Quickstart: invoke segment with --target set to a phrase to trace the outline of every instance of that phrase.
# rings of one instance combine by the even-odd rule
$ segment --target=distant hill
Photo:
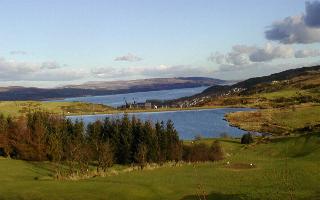
[[[316,87],[320,86],[320,66],[314,66],[310,67],[305,67],[294,69],[292,69],[273,74],[267,76],[252,78],[228,86],[218,86],[220,85],[210,87],[201,93],[203,95],[218,95],[227,92],[241,94],[250,94],[262,92],[271,92],[288,87],[300,88],[304,89],[306,87]]]
[[[57,88],[47,88],[25,87],[4,87],[0,88],[0,100],[42,100],[58,98],[78,97],[85,96],[92,96],[101,95],[116,94],[149,91],[154,91],[172,89],[188,88],[204,86],[208,86],[230,84],[230,82],[218,79],[209,78],[203,77],[178,77],[176,78],[160,78],[146,79],[123,81],[109,81],[93,82],[89,82],[79,85],[69,85]]]
[[[230,105],[230,99],[236,97],[246,97],[255,98],[259,101],[263,100],[263,99],[256,97],[262,94],[278,92],[283,91],[291,91],[294,95],[303,96],[303,91],[305,98],[307,94],[313,96],[313,95],[320,96],[320,66],[314,66],[310,67],[305,67],[294,69],[292,69],[277,73],[266,76],[252,78],[230,85],[215,85],[208,88],[201,93],[193,96],[179,99],[168,102],[171,104],[177,105],[192,106],[215,105]],[[281,94],[279,94],[279,101],[284,101],[281,98]],[[292,101],[295,100],[293,97]]]
[[[159,90],[175,88],[183,88],[203,86],[208,86],[226,84],[229,82],[223,80],[203,77],[179,77],[177,78],[161,78],[143,79],[123,81],[124,80],[116,81],[98,81],[94,82],[94,81],[89,82],[79,85],[69,85],[62,87],[65,88],[79,89],[112,90],[121,90],[136,89],[140,89],[144,90],[146,89]]]

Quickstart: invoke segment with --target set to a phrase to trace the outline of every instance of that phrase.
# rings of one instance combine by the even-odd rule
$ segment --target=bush
[[[217,141],[216,141],[210,146],[204,143],[194,143],[191,145],[183,145],[183,160],[189,162],[198,162],[211,161],[215,161],[222,160],[223,158],[223,151],[221,146],[219,142]]]
[[[210,147],[209,158],[210,161],[214,161],[223,160],[224,156],[223,150],[221,145],[219,141],[215,141]]]
[[[241,144],[249,144],[254,142],[253,138],[251,133],[246,133],[248,134],[244,134],[241,139]]]

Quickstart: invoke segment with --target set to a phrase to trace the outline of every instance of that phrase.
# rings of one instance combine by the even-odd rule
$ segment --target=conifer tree
[[[126,164],[130,163],[131,159],[131,154],[130,149],[131,151],[132,137],[132,129],[130,121],[127,114],[125,114],[121,120],[120,129],[120,133],[119,144],[121,147],[119,150],[119,160],[120,164]]]

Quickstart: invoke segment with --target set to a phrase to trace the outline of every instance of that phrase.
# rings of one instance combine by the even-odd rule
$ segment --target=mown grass
[[[207,199],[292,199],[316,199],[320,194],[320,138],[316,136],[302,136],[297,137],[272,139],[270,143],[246,146],[239,144],[239,140],[222,139],[221,142],[226,154],[226,160],[215,163],[201,163],[193,165],[185,164],[179,167],[164,167],[152,170],[135,171],[107,177],[99,177],[77,181],[60,181],[49,179],[51,172],[48,168],[48,164],[31,163],[18,160],[0,159],[0,179],[2,183],[0,189],[0,199],[119,199],[200,199],[197,195],[205,195]],[[254,164],[254,168],[244,168],[228,167],[227,161],[231,164]]]

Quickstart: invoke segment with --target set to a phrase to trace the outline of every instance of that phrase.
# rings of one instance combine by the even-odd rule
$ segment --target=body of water
[[[113,107],[117,107],[125,104],[124,99],[125,99],[129,102],[133,102],[133,98],[137,103],[142,103],[146,101],[147,100],[151,100],[155,99],[160,100],[170,100],[188,96],[192,96],[192,95],[200,93],[208,87],[204,86],[204,87],[189,88],[177,89],[167,90],[155,91],[141,92],[122,94],[109,95],[99,96],[77,97],[75,98],[68,98],[61,100],[54,100],[57,101],[64,101],[68,102],[77,101],[93,103],[108,105]]]
[[[225,133],[231,136],[238,137],[242,136],[246,132],[242,130],[235,127],[230,126],[228,122],[224,120],[224,116],[228,113],[232,112],[254,110],[247,108],[220,108],[218,109],[206,109],[200,110],[178,111],[156,112],[149,112],[129,114],[129,116],[135,115],[138,118],[142,120],[150,120],[154,122],[159,121],[166,121],[170,119],[174,122],[175,127],[179,133],[180,139],[194,139],[195,136],[200,135],[206,138],[216,138],[220,136]],[[68,116],[73,120],[79,119],[83,120],[86,124],[98,120],[104,120],[105,117],[115,118],[116,117],[122,117],[123,114],[105,114],[103,115],[95,115],[73,116]]]

